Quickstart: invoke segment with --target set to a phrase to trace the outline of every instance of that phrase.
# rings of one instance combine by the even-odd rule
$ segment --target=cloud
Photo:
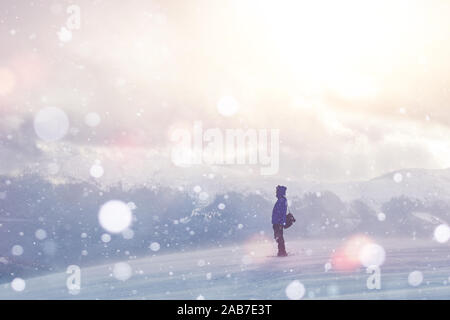
[[[175,127],[191,127],[194,121],[201,120],[205,128],[253,128],[280,129],[281,141],[280,178],[328,180],[367,179],[391,170],[405,167],[444,168],[450,164],[448,144],[450,117],[447,106],[449,73],[447,54],[450,48],[443,39],[448,39],[448,21],[443,13],[450,11],[448,6],[442,8],[433,3],[424,7],[415,1],[409,2],[410,18],[403,26],[390,13],[402,12],[402,7],[382,1],[372,5],[371,19],[378,18],[386,24],[375,28],[362,19],[369,13],[360,4],[354,4],[355,14],[342,26],[321,25],[325,20],[313,18],[323,10],[316,6],[287,1],[284,7],[267,0],[262,8],[235,2],[214,5],[203,1],[173,5],[162,2],[137,1],[131,6],[118,3],[80,1],[82,28],[73,31],[71,42],[61,43],[56,34],[67,18],[64,7],[57,11],[54,6],[34,8],[31,13],[26,4],[1,3],[18,16],[25,17],[19,27],[8,20],[4,27],[18,31],[13,34],[5,32],[0,35],[3,44],[1,70],[10,70],[14,76],[14,87],[0,97],[0,123],[1,171],[7,173],[32,170],[44,173],[49,163],[59,162],[62,174],[90,180],[89,169],[95,160],[101,160],[106,169],[105,181],[143,181],[157,174],[160,179],[174,169],[170,159],[170,134]],[[70,121],[70,131],[63,140],[53,144],[45,144],[37,138],[32,126],[33,116],[47,105],[66,111]],[[239,111],[232,117],[221,117],[216,104],[225,96],[232,96],[239,104]],[[90,112],[98,113],[101,121],[97,127],[86,126],[85,117]],[[335,19],[342,21],[349,1],[337,6]],[[305,18],[299,22],[296,15],[299,9]],[[232,168],[247,174],[248,167]],[[424,8],[426,26],[420,20]],[[203,167],[200,172],[209,172],[211,167]],[[194,175],[188,170],[178,174]],[[302,28],[307,21],[311,28]]]

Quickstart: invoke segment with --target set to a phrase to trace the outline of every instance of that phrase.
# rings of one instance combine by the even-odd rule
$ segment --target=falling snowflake
[[[113,275],[117,280],[124,281],[128,280],[132,275],[132,269],[130,265],[128,263],[124,262],[119,262],[114,265],[113,271]]]
[[[450,228],[449,226],[445,224],[440,224],[442,225],[437,226],[434,231],[434,238],[437,242],[442,243],[446,243],[450,238]]]
[[[403,180],[403,175],[400,173],[395,173],[393,177],[393,180],[397,183],[401,183]]]
[[[20,278],[14,278],[11,283],[11,288],[15,291],[20,292],[24,290],[26,286],[26,284],[24,280]]]
[[[58,108],[52,107],[46,107],[48,108],[41,109],[36,115],[34,119],[34,129],[38,137],[44,141],[51,142],[59,140],[63,138],[67,133],[69,129],[69,121],[68,117],[64,111]]]
[[[294,281],[293,281],[286,287],[285,292],[287,297],[292,300],[299,300],[304,296],[305,292],[305,288],[303,284],[300,281],[296,280]]]
[[[70,42],[72,39],[72,32],[66,28],[65,27],[61,27],[61,28],[57,33],[58,37],[61,42]]]
[[[127,229],[122,232],[122,234],[123,238],[127,240],[133,239],[134,235],[134,231],[131,229]]]
[[[85,124],[90,127],[95,127],[99,125],[101,121],[101,119],[98,113],[92,112],[87,114],[86,113],[85,120]]]
[[[42,229],[37,229],[35,233],[35,237],[39,240],[44,240],[47,236],[47,235],[46,231]]]
[[[410,285],[415,287],[420,285],[421,284],[423,280],[423,276],[422,272],[418,271],[412,271],[408,276],[408,282]]]
[[[102,242],[107,243],[111,241],[111,236],[109,234],[105,233],[106,234],[102,234],[101,237]]]
[[[100,209],[98,217],[100,225],[107,231],[111,233],[119,233],[128,228],[132,221],[132,214],[130,209],[127,204],[121,201],[115,200],[111,200],[104,204]]]
[[[360,263],[366,267],[373,266],[380,266],[384,263],[385,257],[385,251],[383,247],[379,245],[374,243],[370,243],[363,246],[359,255]]]
[[[104,171],[103,167],[99,164],[95,164],[91,166],[90,171],[90,175],[95,178],[99,178],[103,176],[104,172]]]
[[[217,106],[218,112],[222,115],[226,117],[229,117],[234,115],[238,112],[239,106],[238,102],[231,96],[224,96],[218,101]]]
[[[155,252],[160,250],[160,244],[157,242],[153,242],[150,244],[150,248],[152,251],[156,251]]]
[[[131,211],[132,210],[136,210],[137,208],[136,204],[133,202],[128,202],[127,204]]]
[[[11,251],[13,255],[18,256],[22,255],[24,251],[23,247],[19,245],[15,245],[13,246]]]
[[[200,192],[199,197],[199,198],[201,201],[205,201],[209,198],[209,194],[205,192]]]

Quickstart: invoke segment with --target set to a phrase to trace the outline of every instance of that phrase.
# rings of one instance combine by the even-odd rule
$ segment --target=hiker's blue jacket
[[[284,197],[280,197],[275,204],[273,209],[272,216],[272,224],[285,224],[286,220],[287,208],[287,199]]]

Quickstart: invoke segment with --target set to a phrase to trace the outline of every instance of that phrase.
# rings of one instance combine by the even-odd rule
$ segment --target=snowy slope
[[[363,266],[349,273],[332,269],[327,270],[325,266],[333,252],[341,244],[339,240],[320,241],[292,240],[286,245],[296,254],[286,258],[266,257],[274,252],[273,244],[258,241],[237,246],[152,256],[126,261],[132,267],[132,277],[122,282],[114,277],[114,263],[82,268],[81,273],[81,291],[76,295],[70,294],[66,286],[67,275],[63,272],[27,279],[25,291],[15,292],[8,283],[0,286],[0,299],[195,299],[199,298],[212,299],[288,299],[286,288],[294,281],[299,281],[305,289],[302,299],[448,299],[450,292],[449,280],[450,268],[447,245],[438,245],[430,241],[412,241],[408,239],[378,240],[386,251],[386,259],[381,268],[381,290],[369,290],[366,285],[368,274]],[[424,279],[416,287],[408,283],[408,277],[412,271],[420,271]]]

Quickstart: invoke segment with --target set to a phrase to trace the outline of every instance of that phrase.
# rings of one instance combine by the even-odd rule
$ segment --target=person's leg
[[[283,232],[283,225],[274,224],[273,226],[274,232],[274,237],[278,245],[278,255],[282,255],[286,254],[284,241]]]
[[[280,225],[278,239],[278,253],[284,255],[286,254],[285,244],[284,240],[283,231],[283,225]]]
[[[274,238],[278,244],[278,229],[276,224],[273,224]]]
[[[274,224],[273,227],[273,236],[278,245],[278,250],[280,247],[280,242],[279,238],[280,236],[280,232],[278,226],[278,224]]]

